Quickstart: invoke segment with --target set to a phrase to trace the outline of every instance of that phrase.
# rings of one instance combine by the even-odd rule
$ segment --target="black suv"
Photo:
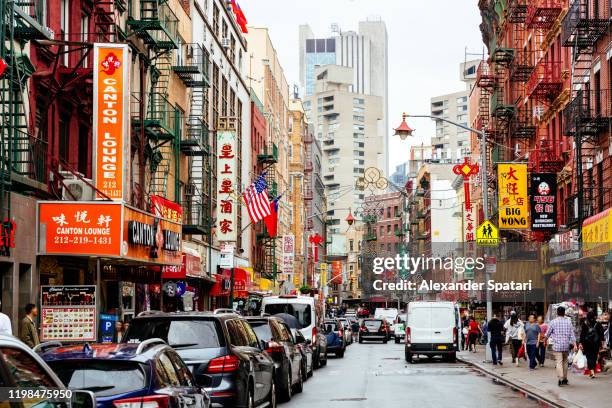
[[[283,320],[275,317],[246,317],[247,320],[253,328],[259,339],[268,342],[267,352],[272,356],[276,364],[276,376],[275,381],[278,386],[280,395],[285,402],[291,399],[293,391],[300,392],[303,390],[303,382],[306,377],[306,373],[303,369],[302,354],[291,333],[291,330]]]
[[[274,382],[275,370],[274,362],[265,350],[268,346],[266,342],[260,340],[245,319],[235,314],[214,314],[207,312],[162,313],[161,312],[137,317],[133,319],[122,341],[127,342],[140,342],[153,338],[161,338],[173,347],[191,370],[196,378],[210,378],[209,383],[205,383],[205,388],[209,395],[213,406],[234,407],[252,407],[265,403],[274,408],[276,404],[276,391]]]

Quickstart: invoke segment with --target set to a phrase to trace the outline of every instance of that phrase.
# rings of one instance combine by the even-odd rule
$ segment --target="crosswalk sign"
[[[479,225],[476,231],[476,242],[478,246],[489,247],[497,247],[499,244],[499,231],[497,227],[492,223],[487,220]]]

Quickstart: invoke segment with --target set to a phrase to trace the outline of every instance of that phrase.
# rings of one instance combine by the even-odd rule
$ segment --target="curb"
[[[530,397],[551,407],[558,408],[585,408],[565,400],[552,399],[546,394],[534,387],[519,384],[515,382],[511,381],[482,364],[477,363],[461,357],[457,355],[457,360],[474,368],[486,375],[492,377],[496,380],[513,389],[524,393]]]

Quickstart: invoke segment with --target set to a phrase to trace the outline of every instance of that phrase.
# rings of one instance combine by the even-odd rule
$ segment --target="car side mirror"
[[[265,340],[260,340],[260,349],[262,350],[266,350],[268,347],[268,342],[264,341]]]
[[[97,404],[95,395],[92,391],[80,390],[72,390],[72,394],[70,400],[70,406],[76,408],[96,408]]]
[[[212,383],[212,377],[209,375],[205,374],[201,373],[203,374],[196,374],[195,377],[196,384],[201,387],[207,387],[211,385]]]
[[[304,337],[297,337],[297,336],[293,339],[295,340],[295,344],[304,344],[305,342],[305,341]]]
[[[310,339],[306,339],[305,342],[306,345],[308,345],[312,344],[312,341]]]

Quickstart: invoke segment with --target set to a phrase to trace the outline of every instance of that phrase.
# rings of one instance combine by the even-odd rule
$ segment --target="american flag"
[[[243,195],[247,208],[250,219],[253,224],[266,217],[271,214],[271,205],[269,200],[267,188],[268,188],[267,183],[264,177],[265,173],[262,173],[246,190]]]

